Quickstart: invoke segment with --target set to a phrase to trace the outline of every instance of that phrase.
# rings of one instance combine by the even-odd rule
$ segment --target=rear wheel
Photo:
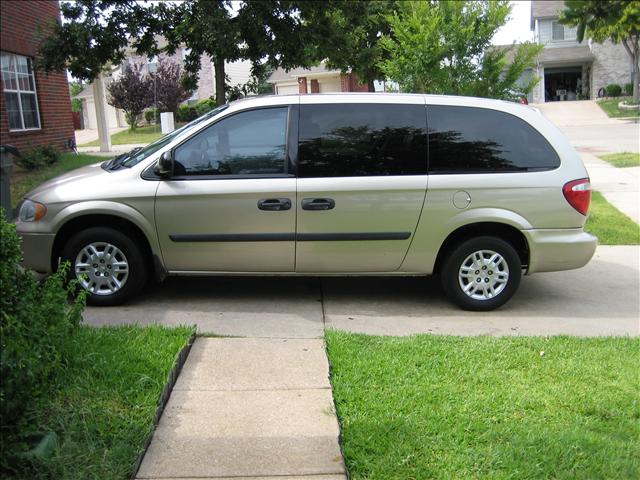
[[[514,248],[508,243],[498,238],[486,236],[474,238],[458,245],[449,255],[444,262],[441,272],[441,280],[444,291],[451,300],[465,310],[482,311],[492,310],[504,304],[511,298],[518,288],[522,275],[520,259]]]
[[[70,276],[78,280],[79,285],[88,292],[87,303],[94,305],[118,305],[123,303],[139,292],[143,287],[147,278],[147,269],[142,252],[134,240],[123,233],[110,228],[94,227],[78,233],[71,237],[62,252],[62,260],[71,263]]]

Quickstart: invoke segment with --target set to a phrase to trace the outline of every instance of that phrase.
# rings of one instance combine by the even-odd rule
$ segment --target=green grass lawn
[[[341,430],[344,456],[352,479],[464,479],[481,478],[504,479],[621,479],[640,478],[640,384],[638,380],[638,357],[640,338],[622,338],[516,337],[512,338],[421,336],[404,338],[376,337],[328,331],[326,336],[334,394]]]
[[[640,226],[613,206],[603,197],[601,193],[593,191],[588,220],[585,226],[585,230],[597,236],[601,245],[636,245],[640,244]]]
[[[177,328],[122,326],[98,328],[81,327],[74,339],[73,357],[69,359],[70,365],[58,380],[59,390],[43,402],[32,422],[41,431],[56,431],[60,439],[59,448],[50,459],[17,477],[21,479],[39,479],[82,480],[86,479],[121,480],[130,478],[136,460],[153,430],[153,421],[160,395],[179,352],[187,343],[193,329],[186,327]]]
[[[622,168],[629,167],[635,167],[640,166],[640,153],[626,152],[622,152],[624,153],[619,153],[603,155],[599,155],[598,157],[610,163],[616,167]]]
[[[112,145],[141,144],[150,143],[163,136],[160,125],[152,125],[148,126],[138,127],[135,132],[129,130],[125,130],[111,135],[111,139]],[[99,140],[94,140],[94,141],[81,145],[82,147],[93,146],[100,146]],[[176,129],[185,124],[183,123],[176,123]]]
[[[12,205],[15,207],[21,200],[27,192],[44,182],[59,175],[83,166],[107,160],[108,158],[92,155],[69,153],[61,154],[61,159],[58,163],[40,170],[29,172],[19,172],[14,166],[14,174],[11,181],[11,191]]]
[[[621,118],[640,117],[640,111],[636,109],[637,110],[621,110],[617,107],[619,103],[624,100],[630,100],[630,97],[620,97],[616,99],[606,100],[597,101],[597,103],[602,109],[609,117],[617,118]]]

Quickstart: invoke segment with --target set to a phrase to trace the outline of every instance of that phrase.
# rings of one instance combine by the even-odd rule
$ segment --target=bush
[[[215,100],[209,98],[209,99],[202,100],[197,103],[195,107],[197,112],[197,116],[201,116],[210,111],[216,108],[216,104]]]
[[[156,108],[153,108],[149,109],[144,112],[144,116],[145,122],[149,125],[155,124],[156,118],[156,116],[159,120],[159,113]]]
[[[20,241],[14,226],[6,221],[0,208],[0,317],[0,412],[0,430],[4,443],[0,457],[0,468],[5,471],[8,467],[9,457],[19,449],[26,433],[35,430],[28,423],[28,414],[41,398],[52,390],[57,372],[64,368],[66,344],[78,326],[84,306],[84,294],[80,294],[74,304],[68,305],[69,289],[74,286],[65,287],[66,267],[60,269],[40,285],[32,272],[25,270],[20,266],[21,256]]]
[[[633,94],[633,84],[631,83],[625,83],[623,89],[625,96],[632,96]]]
[[[611,97],[616,97],[620,96],[622,92],[622,88],[617,84],[610,84],[605,87],[606,95],[606,96]]]
[[[30,171],[35,170],[57,163],[60,159],[60,153],[54,146],[49,145],[35,147],[24,153],[22,153],[22,156],[16,159],[16,163],[25,169]]]
[[[189,122],[195,119],[199,116],[196,107],[194,106],[182,104],[180,105],[175,113],[175,121],[180,123]]]

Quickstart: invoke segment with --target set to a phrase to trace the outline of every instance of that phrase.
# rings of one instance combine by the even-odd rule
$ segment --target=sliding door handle
[[[259,200],[257,205],[260,210],[271,211],[283,211],[291,209],[291,200],[287,198],[271,198],[269,199],[263,199]]]
[[[329,210],[335,208],[335,200],[328,198],[306,198],[302,200],[302,210]]]

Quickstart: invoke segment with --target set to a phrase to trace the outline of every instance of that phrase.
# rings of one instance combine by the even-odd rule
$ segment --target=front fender
[[[116,216],[131,222],[141,230],[147,239],[153,253],[159,255],[159,247],[154,225],[150,219],[153,219],[153,202],[151,201],[145,210],[144,214],[137,209],[127,204],[105,200],[97,200],[74,203],[67,206],[59,211],[48,221],[48,225],[42,225],[41,227],[51,232],[57,233],[65,224],[74,219],[87,215],[107,215]]]

